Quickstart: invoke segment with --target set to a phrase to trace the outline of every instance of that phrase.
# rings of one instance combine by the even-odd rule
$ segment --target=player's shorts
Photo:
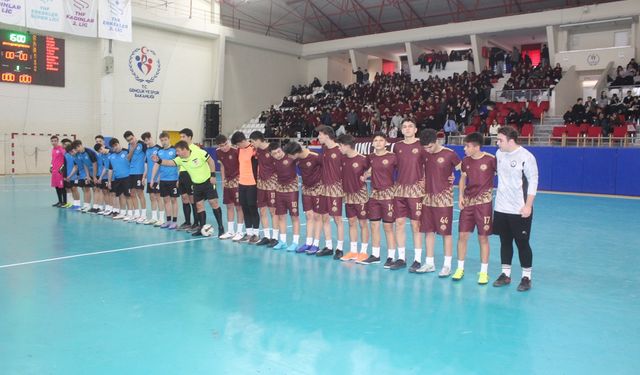
[[[82,188],[90,188],[94,186],[94,184],[92,180],[90,178],[88,181],[84,179],[79,179],[78,182],[77,186],[81,187]]]
[[[205,200],[217,199],[218,195],[217,191],[213,186],[209,180],[205,182],[200,184],[193,184],[192,186],[193,190],[194,202],[197,202]]]
[[[360,204],[352,204],[346,203],[345,208],[346,218],[356,218],[359,220],[368,220],[368,215],[367,211],[368,203]]]
[[[294,192],[276,192],[275,199],[275,211],[276,215],[286,215],[288,211],[291,216],[299,217],[298,198],[298,191]]]
[[[223,204],[228,205],[234,204],[237,208],[241,206],[239,200],[239,191],[238,187],[232,188],[225,188],[227,187],[223,188]]]
[[[75,186],[78,186],[74,184],[74,180],[68,181],[65,180],[64,182],[64,186],[66,189],[70,189]]]
[[[320,196],[319,214],[327,214],[331,216],[342,216],[342,207],[343,197],[336,197]]]
[[[142,175],[130,175],[129,178],[129,188],[131,189],[144,190],[144,186],[142,183]]]
[[[107,179],[102,179],[104,180],[100,180],[95,186],[95,187],[101,189],[106,190],[108,189],[107,185],[108,181]]]
[[[459,232],[465,232],[472,233],[477,226],[478,235],[487,236],[492,234],[493,220],[492,216],[493,212],[492,202],[482,204],[469,206],[465,207],[460,213],[459,220]]]
[[[257,189],[257,207],[259,208],[266,207],[275,208],[276,200],[276,192],[271,190],[267,190]]]
[[[420,226],[420,233],[437,233],[443,236],[448,236],[452,234],[453,207],[435,207],[423,206],[422,215]]]
[[[312,211],[316,213],[320,213],[321,209],[320,209],[322,197],[320,196],[315,196],[303,194],[302,196],[302,200],[303,210],[305,212]]]
[[[177,181],[161,181],[159,185],[159,190],[161,198],[162,197],[168,197],[175,198],[179,196],[177,185]]]
[[[111,192],[115,193],[116,197],[118,197],[124,194],[127,197],[131,197],[129,184],[130,180],[128,177],[124,177],[126,178],[112,180],[111,187]]]
[[[368,206],[368,216],[369,220],[374,221],[379,221],[381,220],[386,223],[391,223],[395,222],[396,217],[395,212],[395,207],[394,200],[383,200],[369,199]]]
[[[157,194],[159,193],[159,189],[157,184],[153,184],[147,183],[146,188],[146,193],[149,194]]]
[[[504,234],[511,234],[515,239],[522,240],[529,240],[531,231],[533,214],[527,218],[523,218],[520,214],[508,214],[495,211],[493,219],[493,234],[499,235]]]
[[[180,171],[182,172],[179,172],[179,180],[178,191],[180,195],[184,195],[185,194],[189,195],[193,195],[193,189],[192,185],[193,185],[191,178],[188,173],[189,172],[184,171]]]
[[[423,206],[421,198],[412,198],[396,197],[394,200],[395,208],[395,212],[396,218],[408,218],[411,220],[417,221],[421,220]]]

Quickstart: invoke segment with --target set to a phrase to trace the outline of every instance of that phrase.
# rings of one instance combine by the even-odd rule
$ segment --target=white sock
[[[270,232],[271,232],[270,228],[265,228],[263,229],[264,237],[266,238],[270,238]]]
[[[357,243],[355,242],[351,242],[350,245],[350,252],[357,253]]]
[[[73,200],[73,205],[78,206],[80,206],[81,205],[80,200]]]
[[[398,259],[406,260],[405,259],[405,248],[403,247],[398,247]]]
[[[338,240],[337,243],[336,249],[339,250],[343,250],[343,241]]]
[[[306,237],[305,245],[310,246],[313,244],[313,238],[311,237]]]
[[[90,204],[85,202],[83,205],[83,208],[90,208]]]
[[[128,216],[132,217],[133,215],[133,210],[128,210]]]
[[[287,237],[287,235],[285,234],[280,234],[280,242],[285,243],[286,243]]]
[[[414,261],[421,263],[422,250],[424,250],[421,248],[415,248],[414,251]]]
[[[110,205],[106,205],[105,211],[106,209],[107,211],[112,210],[112,207]]]
[[[379,259],[380,255],[380,247],[372,247],[372,254],[374,257],[378,257]]]
[[[159,211],[158,215],[158,219],[161,221],[165,221],[164,220],[166,216],[164,215],[166,214],[165,211]]]
[[[452,261],[452,256],[445,256],[444,259],[444,266],[449,268],[450,269],[451,269]]]
[[[299,237],[301,236],[294,234],[293,237],[293,244],[294,244],[298,245],[299,243]]]
[[[483,273],[488,273],[488,263],[483,263],[481,264],[481,268],[480,272]]]
[[[330,248],[328,249],[333,249],[332,240],[325,240],[325,247]]]
[[[319,244],[320,240],[318,239],[314,239],[313,242],[313,246],[319,247]]]
[[[464,270],[464,262],[466,261],[462,260],[458,260],[457,263],[457,268],[461,270]]]
[[[394,259],[395,259],[396,251],[396,249],[388,249],[388,257]]]
[[[368,250],[368,243],[362,243],[361,246],[361,253],[362,253],[366,254]]]
[[[434,266],[435,265],[434,258],[435,257],[429,257],[428,255],[425,259],[425,261],[426,265],[430,266]]]
[[[239,223],[238,225],[237,223],[237,228],[236,233],[242,233],[244,229],[244,223]]]
[[[140,210],[136,209],[135,211],[134,209],[134,217],[140,217]]]
[[[153,210],[152,212],[152,216],[151,218],[152,220],[156,220],[157,222],[158,216],[158,212],[157,210]]]
[[[233,233],[234,233],[234,226],[235,222],[231,221],[229,221],[228,224],[228,232]]]
[[[511,277],[511,265],[506,264],[502,264],[502,273],[504,273],[507,277]]]
[[[522,277],[526,277],[530,279],[531,281],[531,274],[532,268],[523,268],[522,271]]]
[[[275,229],[273,229],[272,232],[272,237],[270,238],[275,239],[277,240],[279,237],[279,230]]]

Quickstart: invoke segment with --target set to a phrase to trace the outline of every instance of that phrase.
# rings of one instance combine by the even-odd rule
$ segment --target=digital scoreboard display
[[[65,48],[64,39],[56,38],[49,36],[39,35],[23,32],[0,30],[0,82],[65,87]]]

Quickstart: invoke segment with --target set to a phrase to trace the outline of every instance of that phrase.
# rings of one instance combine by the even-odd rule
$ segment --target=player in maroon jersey
[[[453,210],[453,183],[451,177],[455,170],[460,169],[460,159],[454,151],[441,145],[437,141],[437,132],[432,129],[425,129],[420,136],[420,142],[426,150],[424,157],[425,179],[425,197],[423,203],[423,208],[421,226],[421,232],[426,234],[426,246],[427,252],[425,265],[414,271],[422,273],[435,271],[434,252],[436,233],[440,234],[443,238],[444,246],[444,264],[439,276],[448,277],[451,272],[452,249],[453,245],[452,238]]]
[[[322,188],[321,180],[322,174],[321,158],[319,154],[302,147],[298,142],[289,142],[282,148],[286,153],[296,159],[297,165],[300,170],[302,179],[302,205],[306,220],[307,235],[305,244],[299,247],[296,251],[298,253],[305,253],[308,255],[313,255],[319,251],[320,234],[322,225],[322,219],[320,215],[320,203]]]
[[[366,259],[357,263],[366,265],[380,263],[380,245],[381,241],[380,230],[380,222],[382,220],[386,239],[388,251],[388,255],[385,265],[390,266],[394,261],[396,249],[396,243],[394,230],[395,214],[394,196],[395,192],[394,178],[394,174],[397,164],[396,154],[387,151],[386,146],[387,142],[384,133],[376,133],[373,137],[373,143],[374,153],[368,156],[370,168],[366,176],[371,176],[371,194],[368,204],[369,218],[371,227],[372,249],[372,254]]]
[[[216,142],[217,146],[216,151],[217,159],[220,165],[220,169],[223,185],[223,203],[226,207],[228,224],[228,231],[218,238],[223,240],[230,239],[236,242],[244,238],[244,216],[240,205],[238,188],[239,180],[239,172],[238,149],[232,146],[225,135],[221,134],[216,137]],[[237,228],[234,233],[235,218],[237,218]]]
[[[408,217],[411,221],[411,228],[415,252],[414,261],[410,268],[410,273],[421,267],[420,263],[422,252],[422,240],[420,232],[420,221],[422,213],[422,202],[424,195],[424,156],[425,150],[416,137],[417,129],[415,123],[409,120],[402,121],[401,129],[404,139],[394,144],[394,150],[397,160],[397,174],[395,198],[396,220],[396,233],[398,249],[398,259],[389,265],[385,264],[385,268],[396,270],[406,267],[405,253],[406,233],[405,224]]]
[[[466,157],[462,160],[461,175],[459,183],[459,207],[460,211],[459,226],[459,236],[457,248],[458,256],[458,263],[456,271],[452,277],[456,281],[462,279],[464,275],[464,265],[467,249],[468,238],[477,226],[481,257],[481,267],[478,279],[478,283],[482,285],[487,284],[489,280],[488,271],[488,265],[490,248],[489,243],[489,236],[492,232],[492,195],[497,165],[495,156],[481,151],[481,146],[483,142],[483,136],[479,133],[473,133],[466,136],[464,140],[464,149]]]
[[[266,245],[269,247],[273,247],[277,244],[279,232],[276,213],[275,215],[275,200],[277,181],[277,177],[275,173],[274,159],[271,155],[269,148],[269,143],[265,141],[263,133],[259,131],[255,131],[250,134],[250,141],[256,150],[256,156],[258,163],[257,190],[257,205],[259,209],[264,236],[256,245],[261,246]],[[269,225],[269,219],[267,212],[271,218],[272,226]]]
[[[338,145],[335,141],[336,137],[333,128],[326,126],[320,126],[317,130],[319,134],[318,139],[319,143],[323,145],[322,164],[322,197],[320,201],[320,212],[322,216],[322,220],[325,238],[325,247],[315,254],[318,256],[326,256],[333,255],[334,260],[340,259],[343,255],[344,226],[342,220],[342,201],[343,197],[342,174],[342,162],[343,156],[339,149]],[[337,228],[337,243],[335,253],[333,249],[330,218],[331,216]]]
[[[300,226],[298,204],[298,192],[299,190],[295,159],[284,153],[279,142],[270,142],[269,149],[274,160],[275,173],[277,177],[276,198],[276,212],[280,233],[279,243],[272,248],[275,250],[286,250],[292,252],[297,250],[299,243]],[[293,227],[293,237],[291,245],[287,246],[287,223],[286,216],[287,212],[290,216]]]
[[[369,168],[369,162],[367,158],[355,151],[355,140],[353,136],[346,134],[342,134],[337,140],[340,150],[344,156],[342,166],[342,181],[345,200],[345,210],[349,225],[350,251],[340,259],[343,261],[349,261],[362,262],[368,258],[368,249],[369,233],[367,207],[369,196],[367,187],[365,174]],[[358,225],[359,223],[361,238],[361,246],[360,253],[358,253]]]

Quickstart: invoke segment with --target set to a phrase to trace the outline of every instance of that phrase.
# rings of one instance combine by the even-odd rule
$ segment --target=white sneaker
[[[236,233],[231,232],[227,232],[222,235],[219,236],[219,239],[224,240],[234,238],[235,234]]]
[[[120,213],[112,218],[115,220],[124,220],[126,217],[127,216],[121,213]]]
[[[236,242],[240,240],[244,237],[244,234],[242,233],[237,233],[232,237],[232,241],[236,241]]]
[[[83,213],[86,213],[92,208],[88,207],[84,207],[79,210]]]
[[[148,219],[144,221],[144,225],[152,225],[156,223],[158,221],[153,219],[152,219]]]
[[[107,216],[112,214],[112,210],[107,210],[103,212],[102,215]]]
[[[164,220],[160,219],[161,220],[157,220],[153,225],[155,227],[159,227],[165,224]]]
[[[125,216],[124,216],[122,220],[126,222],[132,221],[135,219],[132,217],[127,215]]]
[[[425,264],[417,270],[416,269],[416,273],[426,273],[435,272],[435,267],[436,266],[432,265]]]
[[[438,276],[442,278],[444,278],[448,277],[451,273],[451,271],[449,267],[443,266],[443,267],[440,272]]]
[[[135,220],[135,222],[138,224],[143,224],[145,223],[147,219],[144,217],[140,217]]]

